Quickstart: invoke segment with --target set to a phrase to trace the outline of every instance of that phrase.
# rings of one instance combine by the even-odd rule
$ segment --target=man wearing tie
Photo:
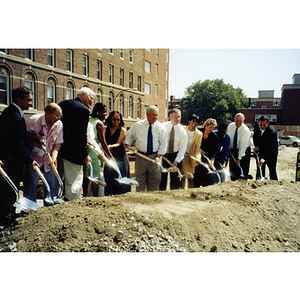
[[[27,149],[27,135],[23,109],[27,111],[32,104],[33,96],[30,90],[24,87],[13,89],[12,94],[12,98],[13,102],[6,108],[5,108],[0,117],[0,159],[3,163],[2,167],[18,189],[23,176],[23,168],[25,164],[30,165],[31,169],[35,166],[39,167],[38,163],[31,157]],[[14,223],[17,216],[13,205],[16,200],[16,196],[14,191],[4,179],[0,175],[0,226],[8,226]]]
[[[248,127],[244,123],[245,117],[241,112],[235,115],[234,121],[228,125],[227,133],[230,138],[230,144],[231,154],[229,160],[229,168],[231,175],[231,180],[243,179],[247,180],[249,171],[250,161],[250,139],[251,133]],[[241,177],[241,171],[238,165],[242,168],[244,177]]]
[[[167,133],[167,145],[166,154],[163,156],[172,163],[172,166],[177,166],[180,170],[182,161],[186,150],[187,142],[187,134],[185,128],[180,124],[181,118],[181,111],[175,108],[170,111],[170,121],[166,122],[162,124],[165,128]],[[180,179],[177,172],[170,172],[170,189],[179,189],[180,183]],[[160,190],[166,190],[167,183],[167,179],[168,173],[162,173],[162,177],[160,185]],[[167,168],[171,166],[163,159],[163,167]]]
[[[125,141],[125,150],[128,150],[129,146],[134,144],[138,152],[158,162],[160,161],[161,157],[166,152],[166,133],[164,128],[161,123],[157,121],[158,111],[158,107],[154,106],[148,106],[146,112],[147,119],[139,121],[132,125],[132,126],[128,132]],[[159,190],[159,186],[161,179],[161,168],[157,165],[137,155],[135,162],[135,167],[136,179],[140,185],[135,188],[137,192],[144,191],[147,187],[147,191],[152,191]]]
[[[276,171],[276,167],[278,152],[278,144],[277,133],[275,129],[269,125],[269,119],[262,115],[259,119],[259,123],[255,125],[254,130],[253,141],[255,146],[253,151],[257,152],[260,160],[258,164],[262,169],[262,176],[265,177],[265,165],[267,165],[269,169],[270,180],[278,180]],[[260,177],[260,173],[259,175],[257,171],[256,178]],[[263,165],[263,159],[266,162]]]

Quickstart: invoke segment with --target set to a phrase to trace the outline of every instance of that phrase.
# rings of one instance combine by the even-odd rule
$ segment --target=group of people
[[[137,151],[135,166],[135,173],[138,184],[136,192],[162,190],[166,190],[168,173],[161,171],[174,166],[184,174],[193,174],[188,179],[188,188],[204,186],[225,180],[225,175],[220,170],[226,168],[228,161],[232,180],[243,178],[247,179],[250,160],[250,131],[244,123],[245,117],[240,113],[235,116],[234,122],[227,126],[224,122],[217,125],[216,120],[211,118],[206,120],[202,129],[198,129],[199,117],[193,114],[188,117],[188,126],[181,126],[181,111],[175,108],[170,111],[170,121],[161,123],[157,120],[159,110],[157,106],[148,106],[146,110],[146,119],[137,122],[126,132],[122,114],[113,110],[106,119],[107,111],[105,104],[96,103],[91,111],[95,95],[93,91],[86,87],[80,89],[75,99],[65,100],[57,104],[52,102],[46,106],[44,114],[33,115],[25,122],[24,113],[32,104],[33,97],[31,91],[23,86],[12,91],[13,102],[0,115],[0,165],[18,189],[23,179],[24,197],[36,202],[36,195],[39,179],[38,168],[46,178],[51,192],[51,198],[58,197],[57,169],[64,183],[64,201],[78,199],[83,189],[83,196],[93,195],[99,197],[99,184],[89,179],[90,177],[102,179],[106,196],[125,193],[131,190],[130,186],[121,183],[116,180],[121,172],[121,177],[130,177],[129,160],[126,152],[134,145]],[[265,175],[265,164],[270,168],[270,179],[277,180],[276,167],[278,148],[276,131],[269,125],[269,120],[262,116],[254,131],[255,150],[260,160],[258,164]],[[0,177],[0,225],[5,226],[13,223],[17,216],[14,209],[15,193],[5,179]],[[170,172],[170,189],[184,188],[186,183],[185,176],[181,179],[176,172]],[[50,205],[44,200],[48,192],[43,184],[44,205]],[[118,170],[106,163],[108,159],[114,162]],[[99,148],[98,153],[89,147],[89,144]],[[45,144],[50,157],[44,150]]]

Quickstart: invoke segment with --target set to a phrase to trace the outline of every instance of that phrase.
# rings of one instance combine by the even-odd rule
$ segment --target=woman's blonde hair
[[[204,123],[203,126],[208,126],[212,125],[217,126],[217,121],[215,120],[216,119],[211,118],[207,119]]]

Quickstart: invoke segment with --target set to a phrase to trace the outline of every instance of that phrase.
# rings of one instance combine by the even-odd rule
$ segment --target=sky
[[[300,73],[300,48],[296,49],[188,49],[170,48],[169,77],[169,95],[174,95],[176,99],[183,97],[186,88],[199,80],[202,82],[206,80],[223,79],[224,83],[233,85],[234,88],[241,88],[247,97],[258,98],[258,90],[274,90],[274,97],[281,97],[281,89],[283,84],[292,84],[292,78],[294,74]]]

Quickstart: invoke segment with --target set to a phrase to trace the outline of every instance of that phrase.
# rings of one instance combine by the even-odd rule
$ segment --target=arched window
[[[129,100],[128,115],[129,118],[132,118],[133,116],[133,99],[130,95]]]
[[[102,93],[101,89],[97,89],[96,98],[96,102],[101,103],[102,103]]]
[[[32,108],[36,108],[35,97],[35,82],[33,74],[31,72],[27,72],[24,77],[25,81],[24,83],[25,87],[29,88],[28,89],[32,91],[33,100],[32,103]]]
[[[122,93],[119,97],[119,111],[122,115],[123,117],[124,115],[124,97]]]
[[[109,92],[108,106],[108,110],[110,113],[113,109],[113,93],[111,92]]]
[[[137,109],[137,118],[141,119],[139,118],[141,118],[141,100],[142,99],[138,98]]]
[[[2,66],[0,68],[0,104],[3,104],[8,105],[9,103],[9,73],[6,67]]]
[[[50,77],[47,82],[47,104],[52,103],[50,102],[55,102],[56,83],[54,78]]]
[[[73,83],[69,81],[68,83],[67,81],[66,94],[66,99],[73,99],[74,97],[74,87]]]

